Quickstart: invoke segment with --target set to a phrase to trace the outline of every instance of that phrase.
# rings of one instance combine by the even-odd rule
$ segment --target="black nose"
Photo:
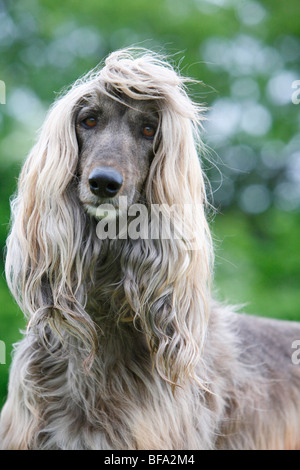
[[[117,171],[112,168],[108,167],[99,167],[91,171],[89,178],[89,184],[91,192],[97,196],[106,198],[113,197],[118,193],[123,183],[123,178],[121,174]]]

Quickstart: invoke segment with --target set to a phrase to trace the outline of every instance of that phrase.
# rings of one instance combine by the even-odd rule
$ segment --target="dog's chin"
[[[127,206],[125,207],[121,207],[114,205],[116,204],[109,203],[105,203],[107,204],[101,204],[97,206],[96,206],[92,204],[85,204],[85,209],[88,214],[98,220],[100,220],[104,219],[108,222],[113,221],[126,215],[127,213]]]
[[[83,204],[86,211],[89,215],[99,220],[104,219],[104,218],[108,221],[112,221],[127,214],[128,207],[139,202],[138,200],[135,201],[133,197],[129,196],[122,196],[119,198],[113,198],[102,201],[97,204],[93,202],[84,202]]]
[[[97,220],[101,220],[105,218],[108,221],[112,221],[116,219],[120,216],[120,210],[118,207],[114,207],[112,204],[106,205],[101,204],[97,206],[90,204],[86,204],[85,207],[86,210],[89,215],[97,219]]]

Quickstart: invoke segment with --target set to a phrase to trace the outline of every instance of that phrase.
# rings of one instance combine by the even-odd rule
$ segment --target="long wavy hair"
[[[28,329],[34,329],[47,344],[48,327],[65,345],[70,337],[80,339],[86,352],[85,367],[90,368],[96,355],[103,328],[92,299],[97,292],[109,299],[109,315],[102,316],[104,322],[127,322],[144,333],[153,364],[160,376],[174,387],[194,379],[205,388],[205,384],[197,372],[205,337],[210,308],[210,283],[213,253],[210,234],[205,215],[207,204],[204,181],[199,158],[204,148],[199,135],[204,108],[192,102],[185,90],[185,79],[159,56],[144,50],[127,49],[112,53],[101,67],[96,68],[79,80],[54,103],[41,130],[39,139],[26,160],[19,179],[17,195],[12,202],[12,226],[7,245],[6,272],[9,287],[29,320]],[[135,100],[155,100],[159,111],[159,130],[160,138],[155,147],[154,156],[143,191],[143,199],[149,208],[158,203],[167,218],[171,218],[178,236],[167,239],[112,240],[103,242],[96,237],[96,219],[85,212],[77,195],[79,150],[75,129],[76,113],[84,100],[97,100],[99,93],[105,93],[115,99],[124,94]],[[109,251],[118,253],[118,267],[113,270]],[[190,217],[186,217],[186,207],[192,207]],[[176,214],[170,210],[176,204]],[[184,213],[185,226],[181,228]]]

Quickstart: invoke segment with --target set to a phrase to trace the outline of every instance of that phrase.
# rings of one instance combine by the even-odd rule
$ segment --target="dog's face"
[[[82,203],[91,215],[96,215],[97,208],[100,204],[111,203],[118,210],[118,200],[120,196],[126,196],[128,205],[138,201],[152,161],[158,126],[158,108],[153,100],[134,100],[122,94],[118,101],[102,93],[97,101],[93,100],[85,102],[80,108],[76,118],[76,131],[79,147],[79,196]]]

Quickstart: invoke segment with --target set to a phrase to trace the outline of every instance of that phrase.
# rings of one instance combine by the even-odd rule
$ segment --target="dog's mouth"
[[[90,203],[84,203],[84,206],[87,212],[92,216],[99,220],[105,218],[108,220],[112,220],[115,219],[120,216],[120,210],[119,205],[112,201],[105,201],[107,202],[100,203],[97,205]]]
[[[87,202],[83,202],[86,211],[92,216],[99,220],[104,219],[104,218],[108,221],[117,219],[127,214],[128,208],[132,203],[131,199],[126,196],[120,196],[116,198],[104,199],[96,203],[91,201]]]
[[[105,218],[108,220],[113,220],[119,217],[125,216],[128,212],[128,208],[133,205],[139,203],[143,203],[144,199],[142,196],[140,191],[130,189],[129,190],[115,197],[105,198],[93,198],[86,199],[81,201],[87,213],[99,220]]]

